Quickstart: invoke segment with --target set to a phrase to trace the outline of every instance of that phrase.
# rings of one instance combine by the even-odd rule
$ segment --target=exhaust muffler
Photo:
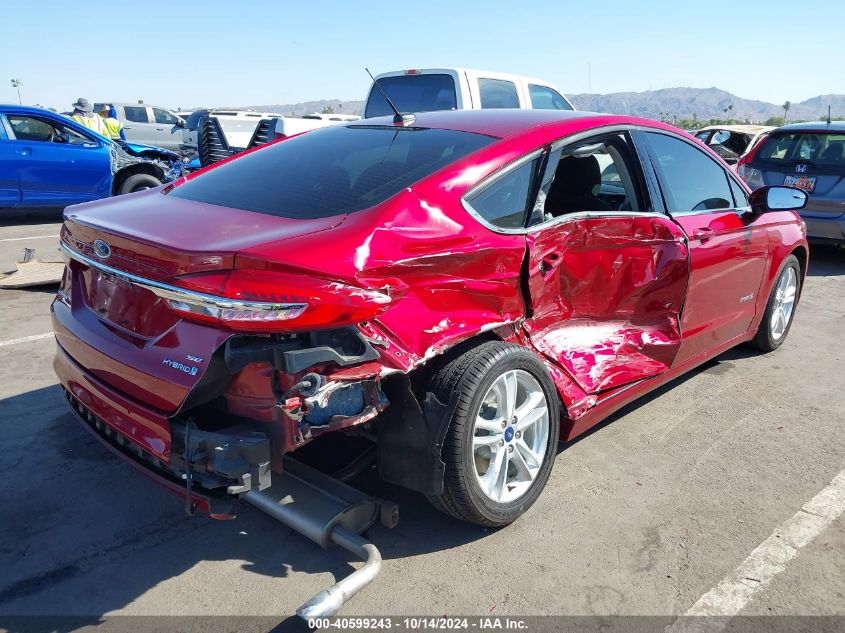
[[[295,611],[303,619],[332,616],[353,596],[375,579],[381,568],[381,554],[375,546],[359,535],[378,520],[386,527],[393,528],[398,522],[398,508],[395,504],[371,497],[352,487],[293,459],[285,458],[283,473],[272,473],[272,485],[263,491],[252,490],[242,495],[242,499],[326,549],[336,544],[365,561],[364,565],[344,579],[314,595]]]

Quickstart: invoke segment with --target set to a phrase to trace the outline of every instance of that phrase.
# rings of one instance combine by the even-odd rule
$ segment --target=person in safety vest
[[[92,104],[87,99],[79,98],[76,102],[72,104],[73,110],[71,117],[73,119],[82,125],[103,136],[109,138],[109,134],[102,118],[94,113],[94,109]]]
[[[106,136],[114,140],[119,139],[125,139],[125,136],[122,123],[116,118],[114,108],[108,104],[103,104],[99,114],[102,119],[107,132]]]

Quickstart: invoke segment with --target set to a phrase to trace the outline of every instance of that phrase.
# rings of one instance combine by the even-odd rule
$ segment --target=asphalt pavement
[[[738,581],[749,588],[736,613],[747,615],[845,615],[845,514],[829,516],[775,565],[763,566],[760,579],[745,571],[781,532],[822,491],[839,504],[837,477],[845,468],[845,250],[814,246],[806,285],[788,341],[771,355],[739,347],[622,410],[585,437],[561,447],[548,486],[535,506],[512,526],[496,531],[463,524],[436,512],[421,496],[380,482],[371,471],[355,481],[363,490],[400,503],[401,521],[393,531],[374,526],[369,533],[385,559],[380,577],[345,606],[343,615],[641,615],[680,616],[704,607]],[[324,551],[247,505],[235,520],[222,522],[184,515],[182,502],[119,461],[88,436],[68,414],[51,367],[55,343],[50,334],[49,305],[56,288],[37,289],[0,291],[0,430],[3,524],[0,546],[0,620],[11,615],[78,615],[97,621],[103,615],[257,615],[283,623],[305,599],[351,571],[359,563],[341,551]],[[8,270],[25,246],[55,254],[59,226],[51,217],[10,219],[0,226],[0,271]]]

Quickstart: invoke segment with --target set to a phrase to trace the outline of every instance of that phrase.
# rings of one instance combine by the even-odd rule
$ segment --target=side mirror
[[[801,189],[793,187],[781,186],[763,186],[753,191],[749,197],[749,201],[753,210],[763,212],[769,211],[790,210],[799,210],[806,206],[808,199],[807,193]]]
[[[176,120],[175,126],[181,128],[185,128],[186,124],[185,120],[180,117],[177,117],[177,122]]]

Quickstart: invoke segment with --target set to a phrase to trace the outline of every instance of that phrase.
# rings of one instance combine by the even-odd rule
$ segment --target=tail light
[[[165,298],[170,308],[184,317],[214,323],[236,330],[273,332],[294,331],[343,326],[368,320],[385,310],[390,301],[390,296],[380,292],[325,280],[269,271],[237,270],[195,274],[176,278],[172,283],[179,288],[186,289],[186,293],[171,293]]]
[[[757,152],[769,135],[764,133],[757,141],[738,161],[736,167],[737,175],[743,179],[749,186],[753,190],[765,185],[763,178],[762,171],[751,166],[751,164]]]

